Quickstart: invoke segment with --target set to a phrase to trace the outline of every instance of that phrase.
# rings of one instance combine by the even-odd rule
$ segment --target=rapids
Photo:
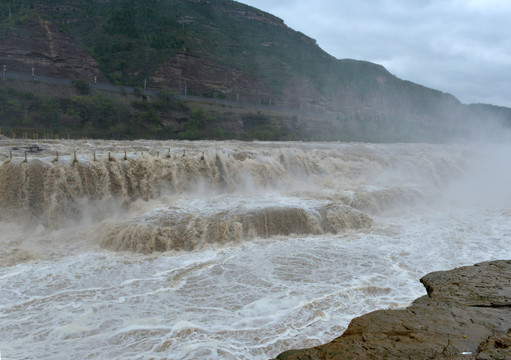
[[[33,358],[236,359],[268,359],[289,348],[313,346],[339,336],[353,317],[379,308],[402,307],[425,292],[417,280],[425,273],[497,258],[511,258],[509,239],[511,232],[511,172],[506,164],[511,147],[504,145],[358,144],[330,143],[99,141],[40,141],[5,139],[0,141],[0,351],[4,359]]]

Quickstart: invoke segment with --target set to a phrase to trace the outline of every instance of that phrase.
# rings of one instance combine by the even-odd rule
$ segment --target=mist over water
[[[511,232],[511,172],[507,166],[511,145],[453,145],[403,144],[382,145],[329,143],[94,141],[35,141],[0,140],[0,348],[3,358],[49,358],[268,359],[287,349],[317,345],[340,335],[352,318],[376,309],[402,307],[426,292],[417,280],[428,272],[500,258],[511,258],[509,239]],[[37,144],[43,151],[25,156],[26,146]]]

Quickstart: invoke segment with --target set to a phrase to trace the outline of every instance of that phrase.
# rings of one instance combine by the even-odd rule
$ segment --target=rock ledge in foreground
[[[444,359],[485,360],[511,359],[511,261],[501,260],[481,263],[448,271],[430,273],[421,279],[427,291],[427,295],[416,299],[409,308],[401,310],[379,310],[353,319],[345,332],[338,338],[327,344],[308,349],[286,351],[278,356],[276,360],[393,359]]]

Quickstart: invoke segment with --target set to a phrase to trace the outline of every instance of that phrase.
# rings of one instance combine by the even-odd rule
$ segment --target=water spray
[[[10,158],[3,163],[4,164],[6,164],[11,162],[12,160],[12,150],[10,150],[9,157]]]

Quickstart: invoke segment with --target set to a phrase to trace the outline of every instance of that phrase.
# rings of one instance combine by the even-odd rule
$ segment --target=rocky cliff
[[[347,330],[338,338],[327,344],[309,349],[288,351],[277,356],[277,360],[406,359],[455,359],[474,360],[511,359],[511,261],[493,261],[460,268],[449,271],[435,272],[424,276],[421,280],[427,291],[427,295],[416,300],[408,308],[400,310],[382,310],[373,312],[352,320]]]
[[[355,141],[445,141],[489,128],[488,123],[511,126],[511,112],[486,106],[468,108],[451,95],[397,78],[380,65],[352,59],[337,59],[323,51],[313,39],[290,28],[279,18],[239,2],[227,0],[162,1],[158,0],[20,0],[16,2],[0,3],[0,66],[7,65],[7,71],[31,72],[33,67],[36,74],[64,78],[78,78],[140,88],[144,86],[155,89],[169,88],[175,93],[229,100],[237,107],[236,102],[271,106],[281,108],[307,123],[307,129],[314,129],[311,134],[294,131],[282,135],[286,138]],[[153,116],[156,134],[168,121],[160,122]],[[216,128],[217,123],[213,128],[225,135],[232,126]],[[274,129],[258,129],[259,134],[263,131],[275,132]],[[12,121],[9,126],[21,126]]]
[[[320,49],[315,40],[289,28],[281,19],[252,7],[233,1],[208,0],[186,1],[127,0],[91,1],[56,0],[51,2],[21,0],[17,5],[0,5],[0,62],[12,70],[30,72],[33,66],[39,74],[66,77],[96,78],[116,83],[141,87],[146,79],[149,87],[168,87],[179,92],[189,91],[198,94],[251,102],[264,103],[308,110],[338,112],[344,116],[355,111],[372,116],[378,113],[391,116],[412,113],[420,117],[435,116],[425,104],[435,108],[446,103],[459,103],[451,96],[397,79],[381,66],[362,61],[336,59]],[[439,114],[448,117],[444,111]]]
[[[35,74],[63,78],[80,78],[92,81],[96,77],[97,81],[106,82],[107,80],[100,69],[99,64],[87,50],[75,39],[59,31],[54,22],[39,17],[25,23],[14,26],[0,36],[0,64],[7,66],[7,71],[31,72],[34,67]]]
[[[237,68],[233,68],[186,52],[183,52],[171,57],[163,65],[159,67],[151,78],[152,82],[159,87],[167,87],[178,93],[188,92],[186,94],[193,94],[201,96],[218,97],[233,99],[244,102],[258,102],[262,99],[270,99],[272,96],[272,91],[261,80],[245,71]]]

